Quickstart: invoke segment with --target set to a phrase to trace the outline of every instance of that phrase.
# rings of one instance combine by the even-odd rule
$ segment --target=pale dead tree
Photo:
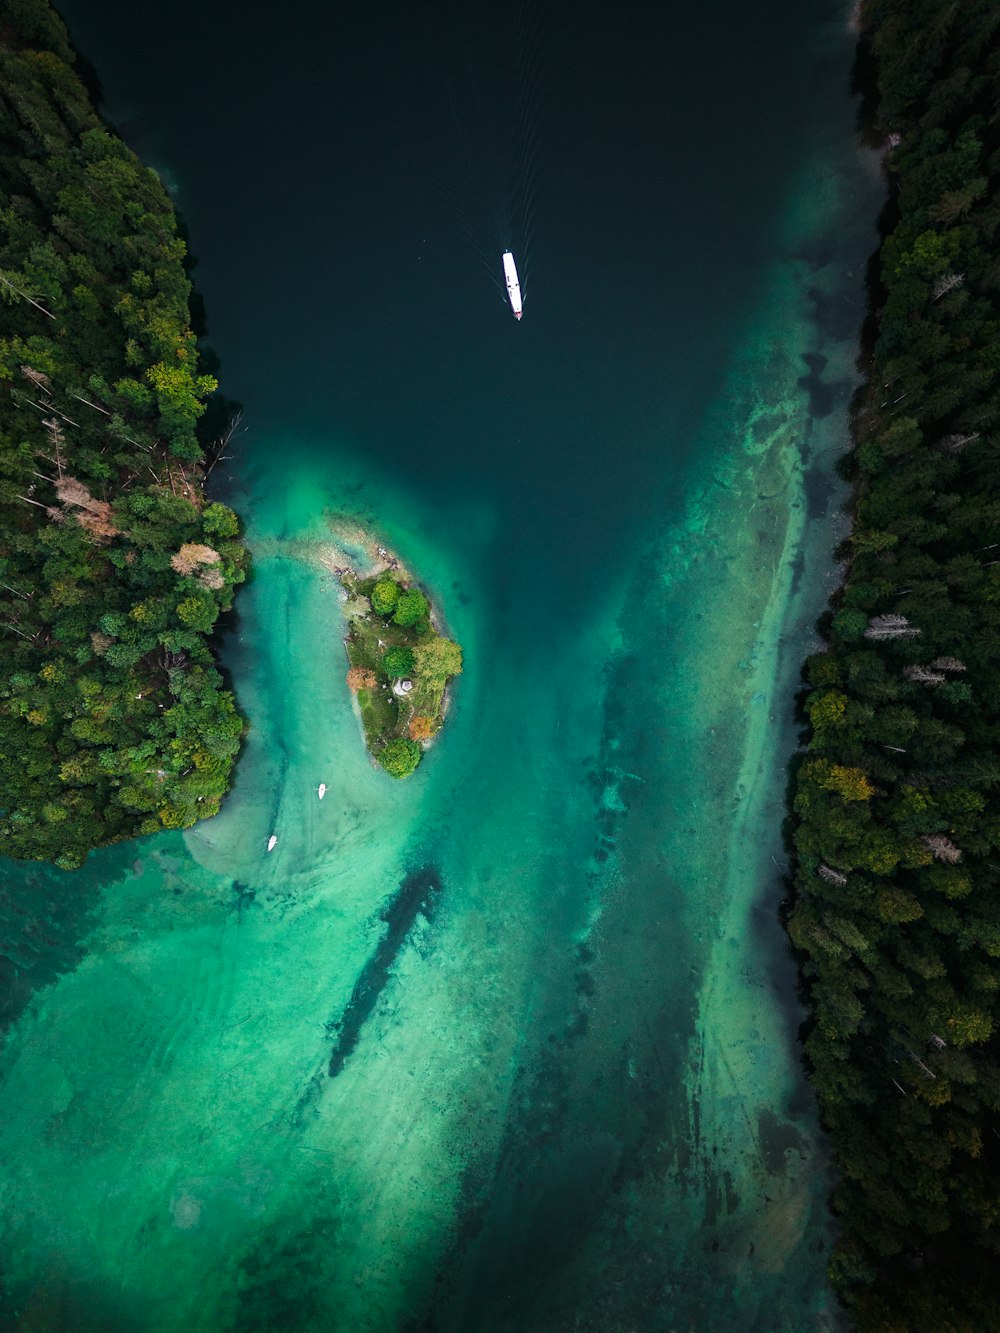
[[[51,519],[58,519],[62,517],[61,512],[56,508],[30,498],[30,497],[18,494],[16,498],[26,503],[43,509]]]
[[[89,509],[95,503],[94,498],[85,484],[77,479],[70,477],[65,477],[56,488],[56,492],[61,502],[69,506]]]
[[[78,394],[72,393],[72,397],[91,408],[100,412],[107,416],[112,416],[111,412],[107,409],[85,398]]]
[[[78,427],[79,423],[67,416],[54,406],[51,400],[44,403],[39,403],[30,399],[25,400],[40,412],[53,412],[65,422],[72,426]]]
[[[944,1049],[947,1044],[943,1038],[936,1034],[932,1034],[928,1044],[939,1050]]]
[[[954,657],[946,656],[941,656],[930,663],[931,668],[946,671],[964,673],[967,669],[966,665],[960,660]]]
[[[49,311],[25,292],[16,286],[4,275],[0,273],[0,281],[9,289],[13,291],[19,296],[26,300],[34,307],[54,321],[57,317]]]
[[[935,301],[939,299],[951,290],[964,284],[965,280],[965,273],[951,273],[939,279],[932,290],[932,296]]]
[[[53,454],[39,455],[56,466],[57,476],[61,481],[64,473],[63,450],[65,439],[58,421],[54,418],[44,418],[42,424],[48,433]]]
[[[185,543],[180,548],[178,552],[171,557],[171,566],[175,571],[184,575],[192,575],[200,566],[218,564],[221,559],[219,552],[207,545],[196,543]]]
[[[48,387],[50,382],[49,377],[43,372],[39,371],[28,365],[22,365],[20,369],[22,376],[25,378],[38,389],[47,394],[49,393]]]
[[[31,636],[22,631],[15,622],[2,622],[5,628],[12,630],[13,632],[26,641],[33,642],[35,636]]]
[[[962,860],[962,851],[944,834],[923,835],[921,840],[924,844],[933,854],[935,858],[947,864],[956,864]]]
[[[911,665],[904,668],[903,673],[904,677],[912,682],[927,685],[937,685],[945,682],[946,678],[943,673],[930,670],[926,667],[919,665]]]
[[[93,536],[101,540],[109,539],[119,534],[119,530],[113,522],[111,504],[93,497],[84,483],[75,478],[63,476],[55,484],[56,494],[62,504],[73,511],[80,525]]]
[[[211,460],[205,470],[206,479],[218,463],[230,459],[231,455],[227,452],[241,425],[242,419],[242,412],[240,409],[230,421],[223,432],[212,445]]]
[[[107,427],[108,433],[114,438],[123,440],[140,448],[147,452],[152,452],[154,446],[136,439],[127,433],[126,423],[122,417],[116,413],[109,414],[111,419]],[[158,445],[162,442],[156,441]]]
[[[217,568],[206,568],[196,575],[198,581],[206,588],[213,591],[218,591],[225,587],[225,578],[221,570]]]
[[[49,404],[49,410],[53,411],[63,421],[72,426],[79,428],[79,423],[66,415],[53,405]]]
[[[937,1076],[915,1053],[904,1047],[906,1052],[918,1067],[930,1078],[936,1080]]]
[[[946,453],[959,453],[964,447],[980,438],[980,432],[972,432],[964,434],[952,434],[942,438],[937,444],[937,448]]]
[[[186,665],[187,656],[184,651],[174,651],[164,648],[159,657],[159,664],[164,671],[169,672],[181,669]]]
[[[188,500],[195,508],[200,510],[204,502],[204,496],[201,490],[187,475],[183,465],[179,462],[168,460],[166,466],[166,477],[174,494],[179,494]],[[180,492],[177,487],[177,473],[180,477]]]
[[[44,413],[47,409],[38,405],[32,400],[27,398],[23,398],[12,390],[11,395],[12,399],[20,405],[30,405],[37,411]]]
[[[843,873],[823,863],[818,868],[818,875],[827,882],[842,888],[847,884],[847,876]]]
[[[921,633],[920,629],[912,626],[906,617],[898,614],[885,614],[871,618],[864,634],[865,638],[878,641],[919,637]]]

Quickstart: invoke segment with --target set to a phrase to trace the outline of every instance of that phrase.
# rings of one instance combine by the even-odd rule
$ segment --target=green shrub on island
[[[382,661],[383,669],[388,677],[395,679],[396,678],[408,677],[413,674],[415,658],[414,650],[404,645],[394,645],[383,654]]]
[[[400,737],[389,741],[378,755],[378,759],[385,771],[395,778],[400,779],[410,776],[419,765],[422,753],[420,745],[412,740]]]
[[[380,579],[375,585],[370,594],[370,602],[373,609],[378,615],[389,616],[395,611],[400,597],[400,589],[397,583],[390,579]]]
[[[400,594],[393,618],[394,623],[404,627],[412,627],[417,625],[428,617],[429,609],[427,601],[423,593],[418,588],[410,588]]]
[[[413,669],[421,682],[434,686],[443,686],[449,678],[461,674],[463,667],[461,648],[456,642],[437,636],[429,641],[418,645],[413,654],[414,660]]]
[[[190,310],[186,250],[164,185],[99,119],[76,72],[63,25],[45,0],[21,0],[6,7],[0,30],[0,196],[5,224],[0,231],[0,645],[0,845],[5,855],[51,861],[65,869],[77,868],[91,848],[159,830],[183,828],[218,811],[244,728],[206,638],[243,578],[246,558],[236,515],[223,504],[205,504],[203,456],[197,429],[217,382],[201,372]]]

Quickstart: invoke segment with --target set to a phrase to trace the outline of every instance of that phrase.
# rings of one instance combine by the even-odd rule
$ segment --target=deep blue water
[[[636,502],[663,507],[665,471],[682,465],[742,319],[752,307],[764,265],[777,254],[789,179],[821,137],[849,125],[844,52],[810,51],[823,10],[790,3],[571,7],[522,5],[513,12],[460,5],[359,7],[293,3],[282,5],[66,5],[76,36],[103,76],[111,111],[150,160],[170,170],[191,235],[213,343],[223,357],[226,392],[243,401],[254,431],[323,432],[331,423],[410,482],[464,496],[477,488],[522,516],[535,541],[545,516],[556,526],[600,521],[616,532],[635,519]],[[520,327],[508,318],[496,288],[502,238],[526,264],[527,314]],[[496,220],[532,171],[530,217],[516,198],[512,228],[501,238]],[[497,263],[493,275],[481,264],[476,243]]]

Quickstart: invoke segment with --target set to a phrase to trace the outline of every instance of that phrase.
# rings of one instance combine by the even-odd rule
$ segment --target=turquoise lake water
[[[825,1151],[799,1061],[794,973],[779,924],[784,789],[798,667],[836,574],[830,553],[845,529],[833,462],[842,448],[881,187],[877,162],[858,148],[849,86],[854,37],[843,4],[619,5],[613,12],[525,4],[490,19],[460,7],[193,4],[61,5],[103,84],[109,114],[168,183],[185,218],[227,394],[243,400],[245,430],[218,488],[243,513],[256,567],[222,647],[251,730],[224,813],[199,828],[98,853],[77,876],[4,862],[0,901],[8,1030],[0,1059],[0,1232],[7,1325],[34,1330],[334,1330],[345,1333],[644,1333],[835,1329],[840,1322],[823,1274],[830,1242]],[[370,525],[420,573],[467,654],[445,733],[411,781],[397,784],[369,763],[347,692],[337,583],[327,567],[332,517]],[[510,244],[522,265],[526,315],[515,324],[499,290],[501,249]]]

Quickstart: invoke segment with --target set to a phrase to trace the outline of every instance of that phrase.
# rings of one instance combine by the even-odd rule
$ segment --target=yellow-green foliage
[[[807,707],[813,727],[817,732],[838,726],[844,722],[847,703],[846,696],[837,691],[818,692],[811,696]]]
[[[826,789],[835,792],[846,801],[869,801],[874,793],[874,789],[863,769],[834,764],[830,766],[828,772],[821,778],[820,785]]]
[[[435,636],[426,642],[418,645],[414,651],[416,676],[422,681],[434,686],[443,686],[448,679],[460,674],[463,668],[462,651],[458,644],[439,636]]]

